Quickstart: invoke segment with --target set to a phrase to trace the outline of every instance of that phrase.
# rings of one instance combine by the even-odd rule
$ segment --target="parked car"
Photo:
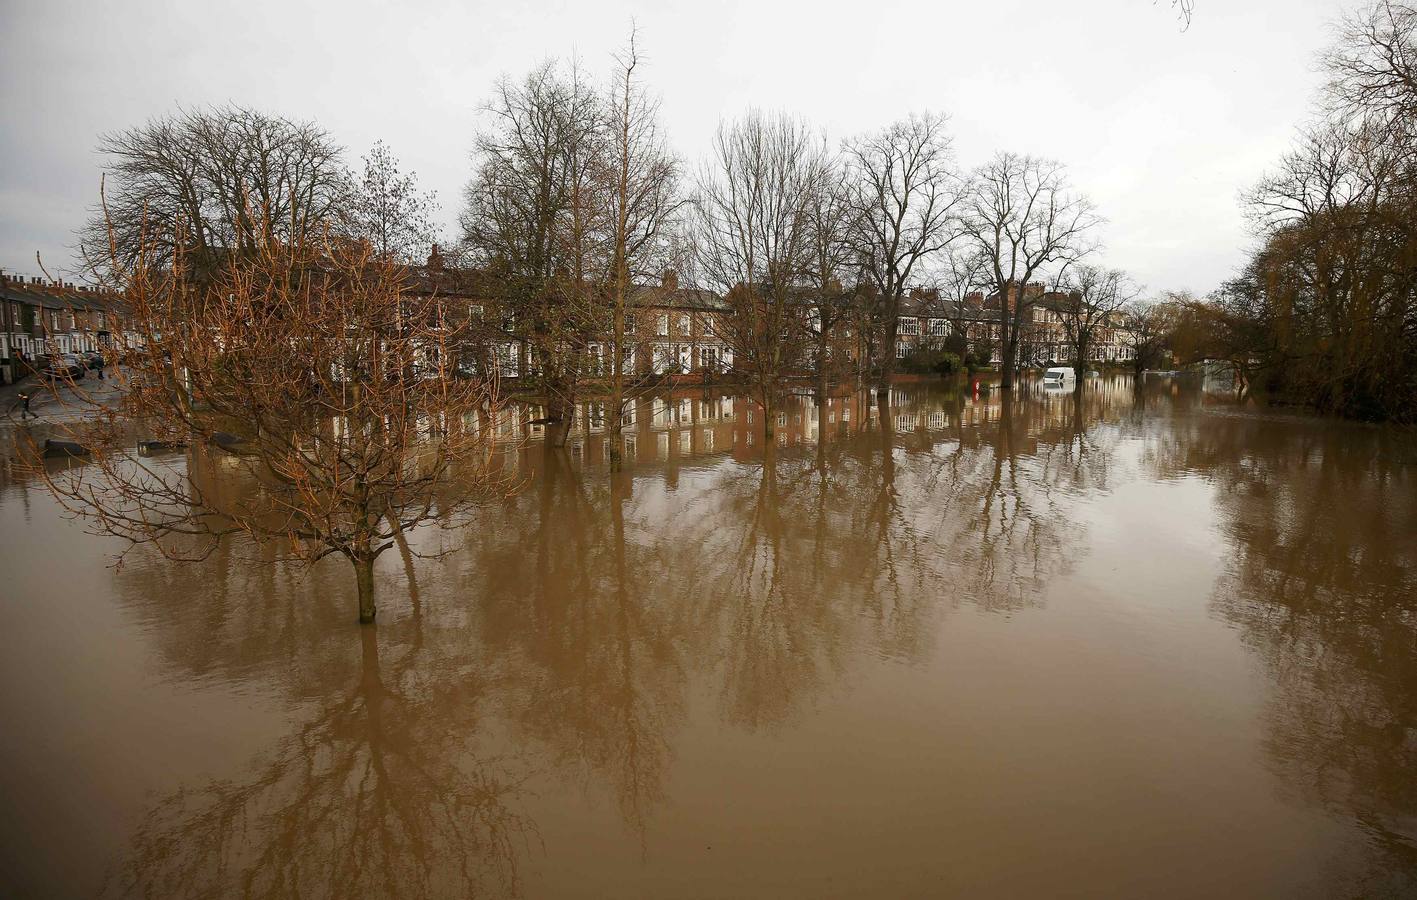
[[[94,370],[98,369],[103,366],[105,361],[102,353],[95,351],[85,351],[77,355],[83,360],[87,369]]]

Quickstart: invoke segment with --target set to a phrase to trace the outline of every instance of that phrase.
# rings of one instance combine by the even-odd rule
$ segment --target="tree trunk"
[[[547,449],[564,447],[573,423],[574,403],[568,398],[564,381],[559,379],[548,393],[546,410],[548,421],[546,425],[544,445]]]
[[[621,347],[621,342],[617,340],[612,349],[616,357],[612,361],[611,391],[605,412],[609,419],[606,424],[607,455],[611,472],[621,471],[623,464],[623,452],[622,429],[624,397],[624,374],[622,368],[623,351]]]
[[[373,557],[359,556],[353,560],[356,575],[359,609],[359,623],[364,624],[372,624],[375,620],[376,612],[374,590]]]
[[[899,298],[895,298],[887,302],[886,317],[882,339],[882,352],[880,390],[888,391],[891,378],[895,370],[896,358]]]
[[[606,426],[607,454],[611,472],[621,471],[623,467],[622,415],[620,409],[623,402],[619,396],[619,392],[615,392],[607,405],[608,409],[607,413],[612,419]]]
[[[1002,303],[1000,313],[1001,361],[1001,380],[1000,387],[1004,390],[1011,390],[1014,383],[1015,353],[1016,348],[1012,336],[1012,311],[1007,308],[1007,303]]]

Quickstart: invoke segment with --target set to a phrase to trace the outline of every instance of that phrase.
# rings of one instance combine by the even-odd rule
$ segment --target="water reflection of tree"
[[[1113,446],[1095,424],[1107,414],[1103,401],[1083,407],[1082,435],[1071,404],[979,403],[969,415],[959,395],[926,394],[854,407],[854,421],[822,432],[814,449],[775,451],[743,462],[723,455],[613,476],[581,473],[565,452],[529,449],[521,460],[529,486],[488,512],[486,529],[467,537],[467,552],[433,564],[417,613],[383,623],[380,680],[363,680],[354,696],[343,642],[323,639],[341,611],[319,601],[318,568],[303,582],[278,568],[242,566],[239,555],[215,557],[186,584],[172,584],[167,569],[131,567],[119,577],[174,673],[228,679],[260,679],[325,711],[263,761],[245,789],[224,783],[173,799],[156,812],[139,843],[142,858],[161,860],[168,881],[130,875],[124,885],[163,885],[186,871],[160,837],[188,820],[198,835],[229,808],[237,820],[301,814],[280,805],[314,778],[306,793],[333,797],[335,760],[388,756],[387,723],[420,741],[393,753],[426,754],[415,774],[431,773],[476,797],[510,801],[516,781],[496,759],[477,755],[476,736],[493,719],[524,757],[588,790],[608,790],[629,827],[642,835],[665,794],[676,732],[685,719],[691,683],[711,686],[724,720],[747,731],[777,728],[848,680],[854,659],[919,659],[929,650],[938,616],[961,599],[994,610],[1038,602],[1043,587],[1082,547],[1082,532],[1059,514],[1070,491],[1105,488]],[[494,885],[504,871],[515,887],[513,863],[486,863],[523,825],[504,806],[502,832],[490,804],[471,863]],[[287,622],[245,613],[275,594],[310,591],[310,603],[283,603]],[[444,820],[427,785],[407,779],[387,786]],[[394,835],[389,846],[438,879],[436,855]],[[263,853],[256,831],[224,835],[226,853]],[[336,809],[394,809],[349,795],[330,801],[325,827],[335,828]],[[320,746],[315,765],[298,763],[306,746]],[[427,837],[435,847],[458,835],[442,831]]]
[[[1369,871],[1357,873],[1352,892],[1369,895],[1417,890],[1417,676],[1417,448],[1410,435],[1303,419],[1208,416],[1187,422],[1172,439],[1163,439],[1150,459],[1161,475],[1200,474],[1216,483],[1215,499],[1230,551],[1229,564],[1213,595],[1214,609],[1242,630],[1247,645],[1260,657],[1272,684],[1265,747],[1275,771],[1298,796],[1350,816],[1364,828],[1380,858]]]
[[[463,671],[445,671],[414,651],[380,661],[379,635],[366,629],[356,670],[342,666],[344,690],[334,690],[296,731],[253,764],[245,776],[178,791],[155,805],[137,831],[131,855],[108,879],[107,890],[118,895],[301,897],[506,895],[518,893],[516,852],[532,828],[507,805],[517,795],[519,780],[504,760],[481,755],[476,745],[484,687]]]
[[[988,610],[1013,610],[1040,603],[1050,579],[1070,570],[1075,556],[1086,551],[1086,533],[1071,514],[1072,495],[1107,490],[1115,442],[1100,423],[1112,402],[1100,395],[1033,398],[1020,391],[984,399],[967,415],[963,399],[953,395],[942,411],[955,425],[945,433],[951,435],[931,456],[918,490],[925,507],[934,513],[928,525],[929,541],[951,546],[949,578],[966,600]]]
[[[626,518],[635,518],[630,475],[584,479],[569,464],[564,453],[548,452],[529,492],[506,506],[502,517],[471,544],[478,561],[467,589],[477,592],[487,651],[506,669],[499,702],[502,713],[549,754],[555,768],[586,785],[599,780],[612,786],[625,821],[642,831],[650,809],[663,798],[663,784],[671,756],[669,733],[684,715],[684,645],[694,639],[696,609],[684,602],[686,585],[666,578],[660,551],[646,534],[627,534]]]
[[[815,695],[828,675],[841,672],[839,636],[841,608],[837,600],[846,586],[832,578],[834,555],[822,546],[812,520],[798,515],[798,504],[806,501],[813,479],[810,459],[797,453],[784,460],[770,447],[759,464],[725,474],[718,487],[712,515],[702,521],[703,531],[690,539],[704,544],[715,564],[702,569],[699,581],[717,616],[715,629],[720,641],[718,677],[723,714],[727,721],[752,730],[782,724],[800,704]]]

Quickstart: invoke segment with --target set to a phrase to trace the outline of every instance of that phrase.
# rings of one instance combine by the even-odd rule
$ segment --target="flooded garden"
[[[113,567],[120,545],[67,518],[42,483],[16,465],[0,476],[0,606],[3,611],[0,879],[11,896],[1176,896],[1402,896],[1417,891],[1417,445],[1413,433],[1237,403],[1190,378],[1088,378],[1073,392],[1028,385],[1012,395],[967,381],[900,383],[882,400],[867,391],[787,397],[765,447],[760,408],[749,400],[694,386],[638,400],[624,433],[624,472],[609,472],[602,412],[584,406],[563,450],[544,447],[535,409],[513,409],[497,426],[497,465],[516,489],[485,503],[472,530],[424,527],[378,561],[379,625],[356,625],[347,563],[272,563],[268,547],[228,539],[202,562],[176,563],[139,548]]]

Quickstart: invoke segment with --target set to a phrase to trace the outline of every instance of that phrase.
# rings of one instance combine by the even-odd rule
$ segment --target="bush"
[[[945,376],[953,375],[962,370],[962,362],[957,354],[942,350],[921,349],[911,353],[902,360],[902,371],[911,374],[931,374]]]

